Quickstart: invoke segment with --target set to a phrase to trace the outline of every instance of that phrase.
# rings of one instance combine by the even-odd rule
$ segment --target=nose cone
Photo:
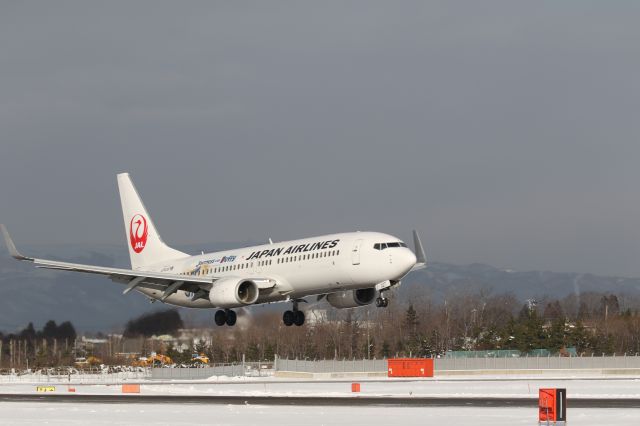
[[[413,268],[416,263],[417,259],[414,253],[408,248],[403,248],[401,255],[399,252],[398,260],[398,264],[402,269],[403,275],[409,272]]]

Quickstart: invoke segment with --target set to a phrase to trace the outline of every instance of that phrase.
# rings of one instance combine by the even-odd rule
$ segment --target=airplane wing
[[[122,293],[126,294],[136,288],[145,288],[163,291],[161,301],[165,300],[172,294],[179,290],[189,291],[195,293],[199,290],[209,290],[217,277],[200,277],[161,272],[155,272],[96,266],[33,258],[22,255],[17,249],[5,226],[0,223],[0,228],[11,256],[17,260],[33,262],[39,268],[71,271],[103,275],[107,276],[116,282],[127,284],[127,288]]]

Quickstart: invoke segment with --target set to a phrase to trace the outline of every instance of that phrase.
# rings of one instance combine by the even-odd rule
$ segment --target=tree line
[[[55,321],[51,320],[46,322],[41,330],[35,330],[33,323],[29,323],[24,329],[17,333],[4,334],[0,332],[0,367],[7,366],[23,368],[28,366],[39,367],[55,365],[73,365],[73,349],[77,336],[75,328],[71,322],[66,321],[58,325]]]
[[[348,310],[311,311],[307,313],[308,323],[303,327],[284,327],[279,313],[250,314],[234,328],[212,327],[206,339],[192,343],[192,351],[206,354],[215,362],[238,362],[245,354],[246,360],[272,360],[274,355],[292,359],[374,358],[415,356],[420,357],[441,357],[448,351],[476,351],[517,350],[526,355],[537,349],[546,349],[557,355],[567,354],[567,348],[575,348],[578,355],[640,354],[640,299],[610,294],[592,293],[568,296],[562,299],[541,298],[537,300],[520,301],[510,294],[491,295],[487,290],[465,292],[449,295],[445,300],[435,301],[427,297],[415,297],[408,300],[393,300],[389,307],[384,309],[370,307]],[[166,352],[179,356],[170,346]]]

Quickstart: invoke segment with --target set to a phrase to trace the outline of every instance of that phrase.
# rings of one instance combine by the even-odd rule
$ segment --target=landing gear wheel
[[[375,303],[376,307],[387,307],[389,302],[389,299],[381,297],[377,297]]]
[[[229,310],[227,311],[226,312],[226,324],[229,326],[234,326],[236,322],[237,316],[234,310]]]
[[[285,326],[291,326],[294,322],[295,316],[293,311],[290,311],[288,310],[284,312],[283,317],[283,322]]]
[[[305,320],[305,316],[303,311],[295,311],[293,312],[294,316],[294,324],[297,326],[301,326],[304,324]]]
[[[215,324],[218,326],[222,326],[226,323],[227,319],[227,316],[224,310],[219,310],[215,312],[214,318]]]

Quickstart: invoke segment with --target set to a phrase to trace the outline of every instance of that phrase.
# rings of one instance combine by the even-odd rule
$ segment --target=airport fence
[[[520,357],[444,358],[435,358],[434,363],[434,371],[495,370],[549,370],[556,369],[560,370],[597,369],[640,369],[640,356],[635,355],[631,356],[607,356],[573,357],[551,356]],[[282,371],[313,373],[356,373],[360,372],[373,373],[387,372],[387,359],[319,360],[291,360],[277,358],[275,365],[275,372]]]
[[[640,356],[632,356],[596,356],[582,357],[544,356],[506,357],[468,358],[437,358],[434,363],[436,371],[453,370],[543,370],[558,369],[562,370],[583,369],[640,369]]]
[[[340,360],[335,359],[329,360],[293,360],[277,358],[275,364],[275,371],[284,371],[314,373],[356,373],[387,372],[387,359],[362,359]]]
[[[204,380],[214,376],[219,377],[261,377],[273,375],[273,363],[244,362],[235,364],[219,364],[195,368],[173,368],[169,367],[159,368],[152,368],[150,374],[150,378],[156,380]]]

